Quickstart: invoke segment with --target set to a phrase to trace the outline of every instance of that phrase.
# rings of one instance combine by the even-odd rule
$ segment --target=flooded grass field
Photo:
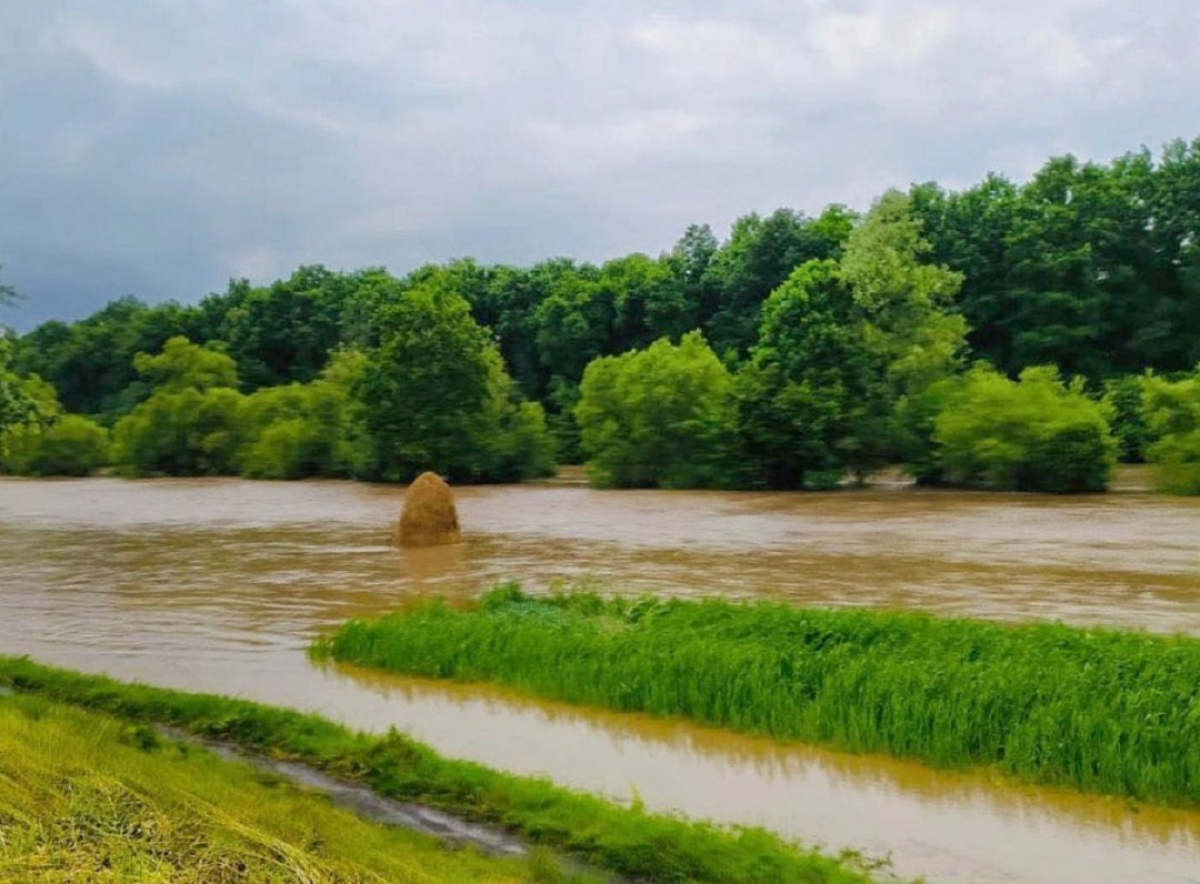
[[[532,591],[566,580],[617,592],[773,598],[799,604],[909,608],[995,619],[1049,619],[1200,636],[1200,503],[1129,492],[1086,498],[983,494],[890,488],[808,495],[693,492],[606,492],[559,484],[457,489],[465,542],[455,547],[400,552],[389,544],[402,493],[394,488],[327,482],[279,484],[223,480],[129,482],[0,480],[0,652],[182,689],[213,691],[325,713],[360,728],[397,727],[449,754],[627,799],[635,788],[647,805],[725,821],[756,823],[807,841],[892,856],[897,873],[940,881],[1196,881],[1200,860],[1200,813],[1136,807],[1122,801],[1004,783],[991,775],[936,772],[914,763],[820,751],[668,721],[540,703],[500,690],[431,683],[312,664],[304,654],[309,641],[349,617],[383,613],[417,593],[469,596],[501,580],[516,579]]]

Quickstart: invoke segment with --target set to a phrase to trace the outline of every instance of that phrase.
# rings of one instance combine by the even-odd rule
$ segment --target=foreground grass
[[[365,822],[323,800],[196,749],[160,741],[145,727],[135,728],[110,717],[54,704],[37,697],[0,697],[0,881],[100,881],[187,882],[218,884],[225,882],[307,882],[323,884],[358,882],[490,882],[504,884],[534,881],[535,870],[524,862],[488,859],[470,851],[449,853],[430,838]]]
[[[502,774],[474,764],[444,760],[429,749],[393,732],[383,738],[355,733],[318,717],[211,695],[183,693],[47,668],[25,659],[0,658],[0,683],[47,699],[112,714],[128,722],[152,722],[184,728],[196,734],[232,741],[246,748],[302,761],[339,775],[363,781],[383,795],[432,805],[471,819],[499,824],[524,837],[530,843],[570,853],[594,866],[642,881],[751,882],[808,882],[812,884],[849,884],[870,879],[840,862],[801,849],[759,829],[730,829],[619,807],[600,799],[556,787],[546,781]]]
[[[1042,624],[1010,625],[896,612],[797,609],[777,604],[638,600],[633,602],[580,594],[534,600],[510,585],[485,595],[479,605],[463,611],[431,603],[373,621],[351,621],[313,650],[345,661],[423,676],[500,682],[547,698],[691,719],[747,732],[819,742],[854,751],[879,751],[947,766],[992,765],[1029,780],[1167,804],[1200,805],[1200,641]]]

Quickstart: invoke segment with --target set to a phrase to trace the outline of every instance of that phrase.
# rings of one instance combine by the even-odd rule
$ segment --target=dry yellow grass
[[[435,473],[425,471],[411,484],[406,492],[404,506],[397,528],[396,539],[400,546],[416,547],[458,543],[461,538],[457,514],[452,493],[447,483]]]
[[[531,861],[486,858],[470,850],[451,850],[420,834],[369,823],[317,796],[249,768],[224,761],[200,749],[160,741],[150,729],[29,697],[0,697],[0,881],[15,884],[74,884],[78,882],[139,882],[145,884],[524,884],[540,879]]]

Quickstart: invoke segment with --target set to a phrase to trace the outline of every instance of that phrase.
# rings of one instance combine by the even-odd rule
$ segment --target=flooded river
[[[0,480],[0,654],[29,654],[40,661],[174,687],[220,692],[324,713],[364,729],[398,727],[445,753],[629,800],[635,789],[648,806],[724,821],[760,824],[812,843],[892,857],[895,872],[936,882],[1200,882],[1200,813],[1133,807],[1126,802],[1021,786],[870,756],[850,756],[651,719],[531,701],[505,691],[432,683],[309,663],[303,651],[313,636],[350,616],[380,613],[415,593],[469,594],[500,580],[518,579],[534,590],[568,580],[619,591],[786,599],[798,603],[907,607],[1001,619],[1041,618],[1200,635],[1200,502],[1127,493],[1085,499],[894,490],[805,495],[684,492],[601,492],[561,485],[459,489],[458,501],[467,541],[449,549],[401,552],[387,544],[402,494],[398,489],[329,482],[255,483],[233,480],[127,482],[100,479],[75,481]]]

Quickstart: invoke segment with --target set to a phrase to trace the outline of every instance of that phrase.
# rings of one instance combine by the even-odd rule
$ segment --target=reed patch
[[[899,612],[803,609],[769,603],[738,604],[721,601],[607,600],[589,593],[535,599],[509,585],[484,595],[479,604],[464,610],[430,602],[372,621],[352,620],[314,647],[314,652],[352,663],[422,676],[499,682],[550,699],[691,719],[744,732],[815,742],[853,751],[882,752],[948,767],[993,766],[1023,779],[1172,805],[1200,805],[1200,640],[1045,624],[1004,624]]]

